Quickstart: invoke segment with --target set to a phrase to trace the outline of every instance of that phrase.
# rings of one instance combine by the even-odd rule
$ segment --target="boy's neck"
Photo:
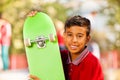
[[[77,53],[70,53],[71,62],[72,61],[74,61],[84,50],[87,46],[85,46],[81,52]]]
[[[71,60],[72,61],[74,61],[80,54],[81,53],[77,54],[70,54]]]

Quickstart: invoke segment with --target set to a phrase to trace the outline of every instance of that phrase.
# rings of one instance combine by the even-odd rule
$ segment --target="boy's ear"
[[[88,36],[87,37],[87,43],[90,41],[91,37],[90,35]]]
[[[88,45],[90,41],[91,37],[90,34],[88,37],[87,35],[86,44],[87,45]]]

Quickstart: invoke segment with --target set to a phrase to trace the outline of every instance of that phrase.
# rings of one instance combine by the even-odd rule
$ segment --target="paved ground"
[[[107,69],[109,70],[105,70],[105,80],[120,80],[120,69]]]
[[[4,71],[0,71],[0,80],[28,80],[28,77],[29,73],[27,69],[23,70],[10,70]],[[109,69],[104,71],[105,73],[105,80],[120,80],[120,69]]]
[[[1,71],[0,74],[0,80],[28,80],[28,74],[29,74],[27,69],[25,70],[13,70]]]

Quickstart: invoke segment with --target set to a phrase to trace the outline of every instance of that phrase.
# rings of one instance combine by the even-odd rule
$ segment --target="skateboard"
[[[42,12],[37,12],[34,16],[30,16],[25,19],[23,30],[23,36],[24,40],[25,48],[28,64],[28,66],[30,74],[34,75],[40,78],[40,80],[65,80],[65,78],[63,68],[60,52],[59,48],[58,41],[56,34],[56,31],[53,23],[50,17],[46,14]]]

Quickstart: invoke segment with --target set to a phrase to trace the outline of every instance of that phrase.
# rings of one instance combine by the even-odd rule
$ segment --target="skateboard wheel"
[[[52,42],[56,41],[55,40],[55,35],[53,34],[49,34],[49,40]]]
[[[25,39],[24,42],[25,46],[30,47],[28,46],[32,46],[31,45],[30,39]]]

